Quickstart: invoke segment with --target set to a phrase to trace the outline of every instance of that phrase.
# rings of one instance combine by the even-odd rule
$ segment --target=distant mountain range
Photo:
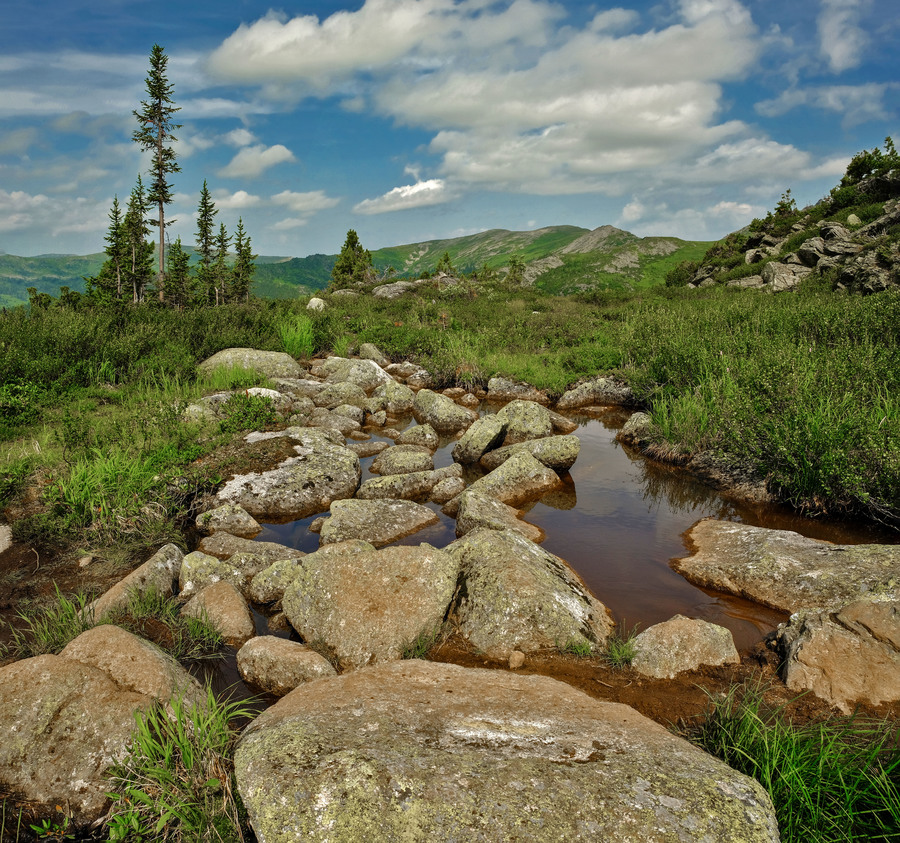
[[[497,229],[458,238],[420,242],[371,251],[374,263],[380,273],[392,267],[398,277],[417,277],[433,270],[445,251],[458,271],[469,273],[484,266],[498,268],[506,266],[514,255],[526,262],[526,282],[553,294],[565,294],[596,287],[635,288],[661,283],[669,269],[686,260],[698,260],[709,249],[710,242],[686,241],[671,237],[640,237],[608,225],[592,230],[571,226],[553,226],[532,231],[518,232]],[[0,252],[0,306],[14,306],[28,301],[27,287],[56,295],[62,285],[83,292],[85,276],[97,275],[105,258],[103,253],[82,256],[66,255],[45,255],[34,257],[19,257]],[[337,256],[317,254],[302,258],[273,256],[258,257],[253,292],[264,298],[294,298],[326,287]]]

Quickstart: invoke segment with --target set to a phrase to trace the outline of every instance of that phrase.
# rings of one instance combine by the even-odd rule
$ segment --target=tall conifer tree
[[[215,244],[214,219],[218,212],[208,190],[206,179],[204,180],[200,196],[197,219],[197,231],[195,247],[199,260],[197,271],[198,286],[200,294],[206,297],[207,303],[213,303],[216,299],[215,292],[216,286],[212,273],[212,268],[215,255]]]
[[[216,305],[227,303],[231,271],[227,264],[228,251],[231,238],[224,224],[220,224],[220,229],[215,241],[216,249],[215,260],[212,267],[212,273],[215,289],[215,301]]]
[[[238,223],[234,238],[235,261],[232,270],[232,301],[249,301],[249,293],[255,266],[254,262],[257,256],[252,253],[251,240],[244,229],[241,217]]]
[[[173,122],[173,115],[180,109],[172,104],[172,86],[166,75],[168,58],[160,45],[154,44],[150,56],[150,68],[146,80],[147,100],[141,102],[141,109],[133,112],[140,127],[133,132],[132,138],[143,150],[152,152],[150,171],[152,177],[147,194],[147,201],[150,206],[156,206],[158,234],[158,288],[160,300],[164,299],[165,247],[165,206],[172,201],[172,187],[167,180],[169,175],[180,171],[172,144],[176,139],[173,132],[182,126]]]

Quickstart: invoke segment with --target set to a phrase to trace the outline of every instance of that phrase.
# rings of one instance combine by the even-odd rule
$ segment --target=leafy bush
[[[228,398],[224,404],[222,410],[224,417],[220,423],[221,431],[231,433],[249,430],[262,430],[277,423],[279,419],[272,400],[264,396],[252,395],[246,392],[238,392]]]

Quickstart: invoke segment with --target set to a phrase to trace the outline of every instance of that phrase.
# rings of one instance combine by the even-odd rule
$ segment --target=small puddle
[[[809,519],[783,507],[741,506],[677,468],[659,465],[618,444],[614,437],[630,413],[616,408],[594,408],[569,417],[579,423],[580,453],[562,489],[526,507],[524,518],[547,532],[543,548],[566,560],[627,630],[637,625],[641,630],[679,614],[702,619],[730,628],[739,650],[749,648],[788,616],[752,602],[694,587],[670,567],[670,560],[687,554],[682,534],[701,518],[712,517],[773,529],[792,530],[809,537],[843,544],[876,543],[898,544],[897,534],[873,527]],[[298,521],[266,525],[256,540],[275,541],[310,553],[318,549],[319,537],[308,529],[315,516]],[[426,504],[440,515],[441,522],[396,543],[414,545],[425,542],[440,548],[455,540],[455,520],[441,514],[439,505]],[[444,444],[435,455],[435,468],[451,464],[453,441]],[[361,459],[364,481],[373,475],[367,470],[374,458]],[[496,407],[485,406],[484,412],[495,411]]]

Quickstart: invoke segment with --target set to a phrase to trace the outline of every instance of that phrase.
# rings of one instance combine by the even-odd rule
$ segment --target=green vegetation
[[[290,319],[285,319],[278,324],[278,333],[285,352],[298,359],[307,359],[312,356],[314,349],[314,336],[312,319],[303,313],[298,313]]]
[[[593,655],[593,646],[590,641],[583,639],[573,639],[568,640],[563,644],[557,644],[557,648],[560,653],[566,655],[571,655],[580,658],[588,658]]]
[[[239,733],[233,722],[253,716],[252,708],[245,703],[218,701],[208,688],[205,704],[190,706],[182,699],[175,699],[168,706],[158,705],[148,712],[136,714],[137,727],[126,759],[113,770],[110,783],[113,804],[106,828],[111,841],[175,841],[179,843],[235,843],[252,837],[234,780],[233,749]]]
[[[232,433],[253,430],[264,430],[279,422],[272,400],[264,396],[252,395],[246,392],[237,392],[229,397],[225,402],[222,409],[223,418],[220,423],[221,430],[226,433]]]
[[[57,654],[72,640],[95,625],[92,613],[87,608],[89,600],[85,594],[79,594],[70,599],[61,593],[57,587],[54,603],[35,611],[20,611],[17,616],[23,626],[10,628],[12,637],[6,651],[15,658],[20,659],[45,654]]]
[[[371,283],[376,278],[371,253],[362,246],[356,232],[351,229],[347,233],[345,242],[332,268],[331,279],[329,289],[334,290],[345,289],[355,286]]]
[[[401,659],[423,659],[427,658],[430,651],[443,640],[445,634],[442,625],[439,624],[430,630],[423,630],[416,639],[403,648]]]
[[[895,723],[870,721],[860,717],[838,717],[795,727],[782,712],[766,710],[760,687],[733,688],[724,698],[712,700],[705,719],[689,736],[694,742],[738,770],[757,779],[772,797],[783,843],[852,843],[875,843],[900,839],[900,754]]]
[[[633,627],[630,631],[618,628],[607,639],[604,659],[611,668],[619,669],[629,666],[633,661],[635,654],[635,640],[637,633],[637,627]]]

